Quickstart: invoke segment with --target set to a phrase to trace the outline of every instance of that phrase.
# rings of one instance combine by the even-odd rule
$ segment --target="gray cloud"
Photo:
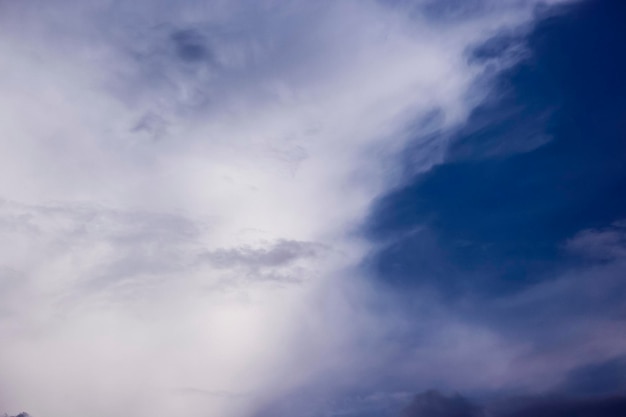
[[[249,247],[242,247],[234,249],[222,249],[206,253],[202,256],[207,259],[214,265],[220,268],[229,268],[242,266],[251,268],[270,267],[277,267],[291,264],[300,259],[314,258],[323,248],[323,246],[315,243],[282,240],[273,244],[268,248],[262,248],[258,249]]]
[[[436,391],[429,391],[424,393],[416,395],[408,407],[401,414],[402,417],[479,417],[483,415],[482,410],[460,395],[446,396]]]
[[[194,62],[206,61],[211,59],[210,51],[201,33],[192,29],[174,31],[170,36],[175,48],[176,54],[184,61],[193,63]]]
[[[331,253],[330,249],[318,243],[289,240],[279,240],[275,242],[264,242],[255,247],[247,246],[242,246],[234,248],[222,248],[198,254],[197,260],[200,264],[207,263],[213,267],[222,270],[231,271],[237,274],[239,278],[261,281],[268,281],[288,283],[297,283],[310,278],[314,275],[314,263],[327,257]]]

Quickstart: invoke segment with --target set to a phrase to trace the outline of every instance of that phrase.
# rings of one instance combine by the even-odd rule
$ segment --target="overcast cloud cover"
[[[526,40],[541,21],[565,16],[579,2],[559,0],[409,0],[405,1],[139,0],[126,2],[99,0],[0,0],[0,235],[0,412],[27,411],[36,417],[185,415],[226,417],[344,415],[385,415],[410,401],[415,392],[432,388],[460,391],[479,396],[492,392],[535,394],[563,387],[579,369],[626,356],[623,301],[626,252],[626,224],[621,219],[579,225],[554,239],[568,267],[553,269],[551,277],[501,291],[495,283],[503,266],[477,256],[482,268],[458,268],[448,259],[447,244],[472,246],[474,217],[470,217],[465,235],[451,237],[432,218],[455,221],[449,213],[460,209],[471,184],[445,185],[460,201],[427,200],[451,161],[475,161],[536,152],[555,140],[542,127],[505,135],[507,140],[467,147],[459,137],[482,129],[475,113],[503,94],[498,80],[531,57]],[[419,263],[399,274],[385,267],[399,246]],[[408,192],[419,207],[408,206],[419,216],[403,223],[401,198]],[[424,278],[419,286],[407,281],[408,276]],[[542,260],[523,255],[529,265]],[[395,276],[403,285],[388,285]]]

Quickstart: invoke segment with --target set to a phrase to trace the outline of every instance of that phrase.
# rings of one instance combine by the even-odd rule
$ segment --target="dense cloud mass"
[[[86,1],[0,0],[0,166],[0,240],[0,412],[14,415],[24,408],[37,417],[104,416],[343,417],[560,417],[623,416],[625,380],[626,206],[621,192],[626,184],[623,122],[625,53],[605,46],[625,36],[618,30],[625,7],[611,0],[372,0],[358,1],[188,0]]]

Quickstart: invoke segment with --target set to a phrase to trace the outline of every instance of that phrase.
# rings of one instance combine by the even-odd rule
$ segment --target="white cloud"
[[[425,2],[415,2],[413,12],[375,2],[127,1],[1,2],[0,116],[2,232],[0,316],[0,401],[8,412],[25,407],[34,415],[147,416],[168,414],[244,416],[275,396],[347,362],[361,337],[373,340],[384,331],[360,303],[369,291],[356,281],[354,268],[369,246],[350,234],[364,217],[372,200],[399,180],[393,157],[410,140],[419,141],[421,131],[407,130],[408,124],[439,111],[441,117],[432,131],[457,127],[480,98],[475,85],[510,62],[469,63],[467,50],[504,29],[519,29],[532,22],[533,1],[492,3],[479,15],[456,16],[454,22],[422,14]],[[425,149],[418,170],[426,170],[441,158],[445,144]],[[215,260],[230,258],[234,267],[225,267]],[[230,393],[226,395],[192,395],[188,392]]]
[[[566,242],[566,249],[574,253],[593,260],[608,261],[622,259],[626,256],[626,222],[620,221],[607,228],[599,230],[597,229],[588,229],[580,232]]]

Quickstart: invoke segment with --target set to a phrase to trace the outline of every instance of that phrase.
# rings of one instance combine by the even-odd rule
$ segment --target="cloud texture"
[[[520,39],[536,20],[536,8],[564,2],[526,1],[433,2],[317,1],[71,1],[3,0],[0,9],[0,140],[3,174],[0,178],[0,231],[4,245],[0,258],[0,407],[10,413],[26,408],[35,416],[185,415],[235,417],[252,415],[293,390],[335,382],[338,391],[398,353],[386,337],[407,326],[357,268],[373,244],[356,232],[377,197],[403,182],[398,153],[410,144],[416,151],[411,173],[425,172],[442,159],[448,143],[433,134],[456,130],[486,95],[493,77],[522,58],[524,49],[516,41],[500,52],[475,57],[475,48],[498,36]],[[436,375],[428,363],[461,362],[478,350],[491,349],[500,361],[486,372],[497,373],[519,351],[488,331],[452,316],[443,332],[429,330],[437,325],[425,320],[421,328],[432,342],[405,359],[425,384],[437,378],[450,383],[463,378],[463,371]],[[573,249],[602,245],[613,238],[604,232],[579,236],[570,244]],[[463,339],[463,348],[448,349]],[[437,321],[448,313],[436,312]]]

